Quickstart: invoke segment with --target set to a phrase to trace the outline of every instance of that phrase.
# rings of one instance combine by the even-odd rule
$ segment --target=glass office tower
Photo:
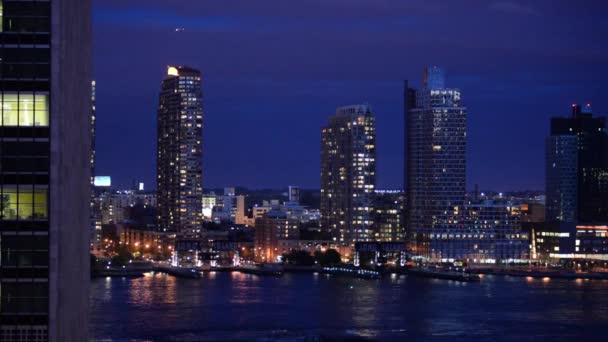
[[[604,223],[608,222],[608,136],[606,132],[606,117],[593,116],[591,105],[587,103],[584,107],[574,104],[572,108],[572,115],[568,117],[555,117],[551,119],[551,133],[547,141],[547,163],[546,167],[547,187],[547,220],[557,222]]]
[[[577,221],[578,191],[578,178],[577,174],[578,166],[578,143],[576,135],[553,135],[547,139],[546,162],[546,217],[547,221],[572,223]]]
[[[376,175],[375,117],[369,105],[355,105],[338,108],[335,115],[330,117],[328,125],[322,129],[321,156],[321,200],[320,207],[322,228],[326,229],[332,233],[338,242],[349,246],[358,241],[370,241],[374,239],[373,216],[373,205]]]
[[[437,67],[429,67],[424,70],[424,87],[418,90],[409,89],[406,82],[405,97],[407,152],[406,165],[407,171],[408,211],[408,232],[412,239],[411,248],[414,253],[434,259],[454,259],[466,254],[466,249],[455,236],[463,236],[465,228],[463,220],[465,199],[466,173],[466,108],[461,103],[461,94],[459,90],[445,87],[444,70]]]
[[[91,78],[91,2],[86,0],[17,1],[1,0],[0,5],[0,260],[0,341],[85,341],[87,337],[88,316],[89,250],[90,140]]]

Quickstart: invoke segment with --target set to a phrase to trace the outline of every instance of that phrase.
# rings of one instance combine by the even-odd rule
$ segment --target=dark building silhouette
[[[337,242],[351,246],[355,241],[370,241],[374,239],[375,232],[373,225],[373,205],[376,175],[375,117],[369,105],[355,105],[337,108],[336,115],[330,117],[328,125],[322,129],[321,158],[321,227],[331,232]]]
[[[16,1],[4,0],[0,2],[0,282],[0,341],[87,341],[88,305],[90,223],[91,121],[91,0]]]
[[[572,105],[572,115],[568,117],[555,117],[551,119],[551,132],[547,144],[546,175],[547,213],[546,220],[556,222],[599,223],[608,223],[608,137],[606,133],[606,117],[594,117],[588,103],[584,108],[577,105]]]
[[[201,76],[199,71],[188,67],[169,67],[167,74],[161,85],[158,114],[157,137],[157,199],[158,221],[160,229],[178,233],[181,237],[196,238],[200,236],[202,224],[202,130],[203,114],[201,84]]]

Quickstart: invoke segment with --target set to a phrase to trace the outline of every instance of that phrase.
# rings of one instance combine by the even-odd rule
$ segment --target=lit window
[[[48,126],[49,112],[48,99],[48,95],[26,93],[10,94],[4,93],[0,99],[2,115],[2,119],[0,126]]]
[[[0,219],[11,220],[33,220],[48,219],[47,204],[47,189],[33,189],[30,185],[26,188],[22,187],[18,188],[14,187],[5,187],[2,191],[0,198]]]

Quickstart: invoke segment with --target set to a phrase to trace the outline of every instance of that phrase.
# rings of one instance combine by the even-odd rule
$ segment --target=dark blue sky
[[[419,87],[424,65],[441,65],[447,69],[448,86],[461,88],[468,109],[468,184],[499,190],[538,189],[544,188],[544,143],[551,116],[567,114],[572,102],[592,102],[595,112],[604,115],[608,108],[608,21],[606,17],[608,6],[602,1],[544,1],[327,0],[305,1],[264,0],[95,0],[95,76],[97,83],[98,139],[97,175],[111,175],[115,184],[128,185],[134,177],[151,186],[155,182],[156,119],[159,85],[169,64],[188,65],[202,70],[204,99],[204,188],[241,185],[253,188],[282,187],[295,183],[308,188],[319,188],[320,128],[338,106],[366,102],[372,104],[377,116],[378,188],[402,188],[403,146],[402,80],[407,79]]]

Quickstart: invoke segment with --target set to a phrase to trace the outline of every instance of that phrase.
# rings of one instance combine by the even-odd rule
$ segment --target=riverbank
[[[141,263],[122,267],[108,267],[96,270],[91,277],[123,277],[134,278],[143,276],[146,272],[159,272],[166,273],[179,278],[186,278],[195,279],[200,278],[201,274],[207,272],[238,272],[263,276],[281,276],[285,273],[316,273],[367,279],[377,279],[393,273],[416,277],[451,280],[465,282],[479,282],[485,275],[558,279],[585,279],[608,280],[608,273],[586,273],[569,271],[565,270],[561,271],[524,270],[520,268],[515,269],[495,268],[470,268],[465,272],[458,272],[446,269],[434,269],[417,267],[397,268],[391,268],[376,270],[370,270],[347,265],[326,267],[316,266],[306,266],[271,264],[263,265],[252,265],[236,267],[220,267],[208,269],[182,268],[162,264],[146,263]]]
[[[505,269],[499,269],[486,268],[482,269],[472,269],[468,271],[475,274],[486,275],[506,276],[519,277],[546,278],[555,279],[585,279],[608,280],[608,273],[588,273],[569,271],[556,271],[550,270],[546,271],[538,270]]]

